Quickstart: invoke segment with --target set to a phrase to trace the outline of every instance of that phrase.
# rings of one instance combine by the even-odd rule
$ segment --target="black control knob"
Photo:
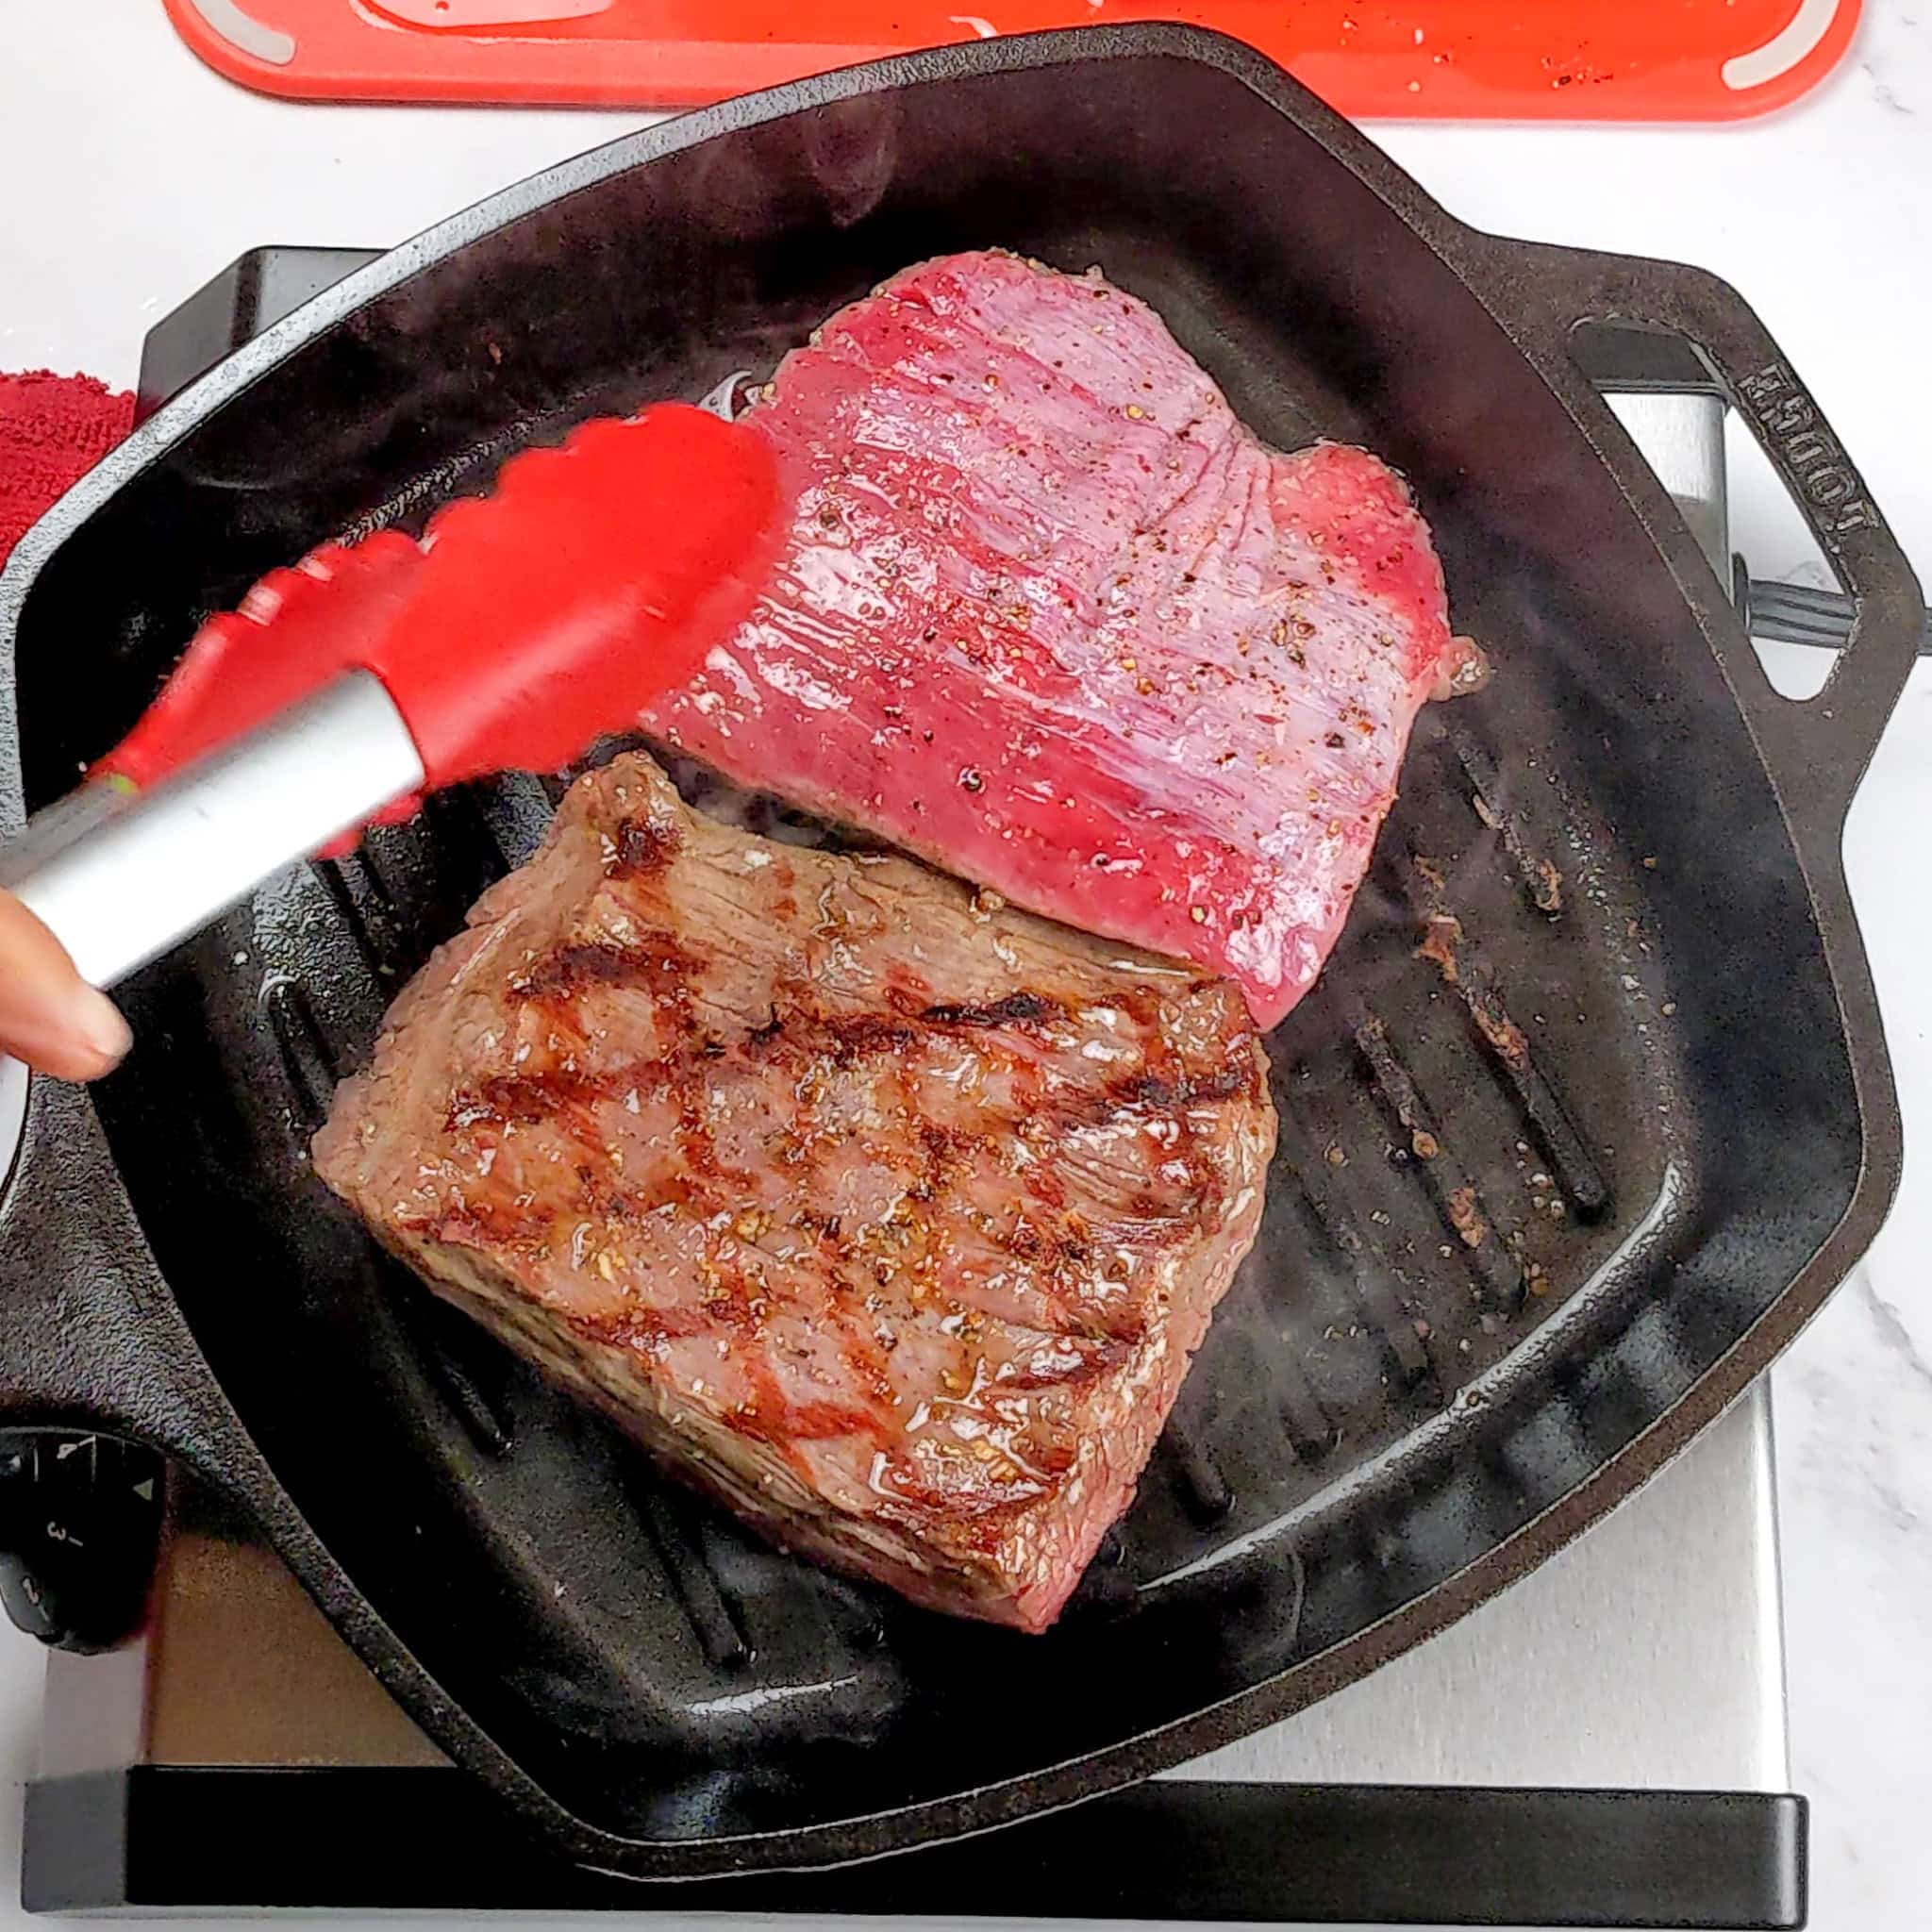
[[[112,1647],[140,1625],[154,1574],[163,1512],[164,1463],[153,1451],[111,1438],[44,1431],[0,1432],[0,1603],[17,1627],[55,1647],[88,1653]]]

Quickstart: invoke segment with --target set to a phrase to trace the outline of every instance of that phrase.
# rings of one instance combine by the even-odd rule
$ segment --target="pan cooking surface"
[[[306,1145],[336,1078],[363,1060],[386,1005],[486,885],[536,848],[558,787],[521,777],[447,794],[341,861],[298,868],[133,986],[137,1056],[100,1093],[101,1117],[144,1229],[215,1374],[293,1499],[403,1642],[520,1765],[580,1818],[630,1838],[686,1840],[806,1828],[951,1797],[1153,1733],[1257,1688],[1435,1588],[1563,1497],[1666,1412],[1814,1253],[1852,1198],[1861,1139],[1829,975],[1790,841],[1740,718],[1667,569],[1585,445],[1457,279],[1307,136],[1220,70],[1156,58],[1101,61],[1074,82],[1024,70],[858,100],[739,132],[549,200],[336,324],[164,454],[56,554],[22,615],[19,678],[29,805],[42,803],[140,710],[195,618],[313,541],[424,516],[523,443],[654,395],[699,396],[734,369],[767,369],[823,315],[912,259],[993,242],[1107,275],[1152,302],[1259,433],[1287,447],[1326,435],[1363,442],[1408,473],[1441,545],[1456,620],[1494,659],[1490,690],[1425,711],[1374,865],[1320,987],[1267,1041],[1282,1130],[1262,1237],[1215,1322],[1138,1498],[1055,1632],[1034,1640],[937,1617],[773,1553],[652,1474],[630,1450],[384,1259],[307,1170]],[[822,830],[682,767],[699,801],[801,839]],[[76,668],[76,636],[107,646]]]

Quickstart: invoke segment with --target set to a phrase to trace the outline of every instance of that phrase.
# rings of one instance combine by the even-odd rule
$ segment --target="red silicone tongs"
[[[239,608],[205,625],[154,706],[75,795],[36,817],[0,854],[0,880],[42,917],[92,984],[107,986],[211,919],[288,861],[329,847],[372,821],[407,814],[424,791],[505,769],[557,770],[605,734],[628,729],[654,696],[685,681],[755,596],[777,528],[775,467],[764,437],[691,405],[657,404],[635,418],[590,423],[557,448],[528,451],[505,464],[491,493],[444,508],[419,541],[394,531],[322,551],[258,583]]]

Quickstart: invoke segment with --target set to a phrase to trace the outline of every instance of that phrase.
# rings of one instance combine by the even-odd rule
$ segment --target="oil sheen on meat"
[[[1237,988],[1196,969],[1053,925],[895,855],[825,853],[769,842],[691,813],[650,760],[630,755],[575,785],[539,857],[491,891],[394,1005],[367,1072],[344,1083],[315,1147],[316,1171],[432,1286],[602,1409],[670,1466],[781,1543],[936,1607],[1036,1631],[1052,1623],[1136,1484],[1214,1307],[1256,1234],[1274,1126],[1261,1047]]]
[[[1402,479],[1369,453],[1329,443],[1285,455],[1261,444],[1150,308],[1093,275],[1073,277],[999,252],[927,261],[839,313],[784,362],[747,417],[773,440],[797,509],[771,592],[691,689],[660,704],[646,725],[742,780],[878,834],[1055,919],[1196,962],[1240,982],[1261,1025],[1275,1024],[1319,974],[1363,874],[1420,705],[1446,691],[1467,651],[1448,629],[1442,575]]]

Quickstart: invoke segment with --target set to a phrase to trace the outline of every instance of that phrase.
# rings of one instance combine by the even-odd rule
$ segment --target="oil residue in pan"
[[[1605,1031],[1660,1046],[1675,1005],[1664,998],[1630,880],[1596,856],[1613,847],[1529,756],[1512,784],[1484,749],[1478,721],[1457,708],[1424,712],[1398,806],[1324,979],[1268,1041],[1281,1133],[1264,1230],[1203,1346],[1135,1509],[1122,1526],[1119,1563],[1147,1591],[1213,1570],[1213,1555],[1174,1565],[1175,1549],[1211,1538],[1226,1555],[1311,1537],[1359,1504],[1362,1491],[1499,1401],[1535,1355],[1528,1343],[1550,1320],[1591,1319],[1592,1288],[1607,1288],[1632,1233],[1671,1202],[1667,1053],[1649,1056],[1651,1085],[1630,1078],[1626,1055],[1601,1052]],[[1378,1553],[1399,1601],[1400,1548]],[[1336,1634],[1312,1623],[1300,1633],[1304,1650]]]

